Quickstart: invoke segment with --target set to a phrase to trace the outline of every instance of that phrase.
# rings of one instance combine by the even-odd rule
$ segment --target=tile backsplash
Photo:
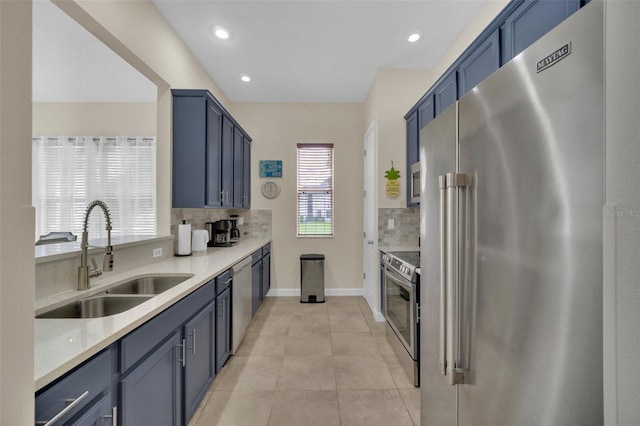
[[[266,210],[206,209],[173,208],[171,216],[171,234],[177,236],[177,225],[184,220],[191,225],[191,229],[205,229],[205,223],[229,218],[232,215],[237,215],[243,218],[244,224],[239,226],[241,237],[252,236],[271,238],[272,210]],[[177,237],[175,243],[177,249]]]
[[[417,247],[420,233],[420,210],[415,208],[380,208],[378,211],[378,244],[381,246],[390,246],[394,247],[401,246],[408,246]],[[393,219],[395,223],[394,229],[388,229],[388,223],[389,219]]]

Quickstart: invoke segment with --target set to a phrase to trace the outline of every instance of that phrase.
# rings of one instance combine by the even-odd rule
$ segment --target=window
[[[92,200],[99,199],[105,202],[109,208],[112,219],[112,235],[154,235],[156,231],[156,143],[154,137],[33,137],[33,203],[36,208],[36,239],[50,232],[69,231],[81,236],[86,207]],[[89,223],[89,238],[106,238],[105,221],[94,218]],[[103,215],[100,209],[93,209],[91,216]]]
[[[334,181],[333,162],[333,144],[298,144],[297,149],[297,236],[332,236],[334,231],[333,185]]]

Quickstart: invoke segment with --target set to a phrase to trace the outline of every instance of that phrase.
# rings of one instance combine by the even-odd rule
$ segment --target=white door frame
[[[368,128],[364,136],[363,165],[364,186],[363,199],[363,227],[364,231],[363,240],[363,293],[377,321],[385,321],[379,309],[380,304],[379,283],[379,264],[377,226],[378,217],[377,212],[377,151],[376,124],[374,120]]]

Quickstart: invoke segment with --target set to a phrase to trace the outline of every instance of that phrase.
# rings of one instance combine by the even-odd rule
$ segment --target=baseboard
[[[325,296],[363,296],[363,288],[340,288],[338,289],[325,289]],[[299,297],[301,293],[300,289],[279,289],[271,288],[268,293],[266,297],[278,297],[295,296]]]
[[[375,311],[374,313],[373,311],[374,320],[375,318],[376,322],[385,322],[385,318],[383,314],[377,311]]]

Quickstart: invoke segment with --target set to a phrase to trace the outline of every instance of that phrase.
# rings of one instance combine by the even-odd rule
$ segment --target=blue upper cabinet
[[[247,169],[245,173],[245,159],[249,154],[251,140],[241,127],[207,90],[172,90],[173,98],[173,159],[172,182],[172,207],[177,208],[229,207],[242,208],[249,208],[249,198],[250,184],[244,182],[246,176],[250,176]]]
[[[435,118],[435,112],[434,99],[433,94],[429,93],[422,101],[418,107],[418,131],[422,130],[429,122]]]
[[[407,206],[414,206],[418,204],[411,202],[411,195],[410,191],[411,183],[411,165],[419,160],[418,146],[419,147],[418,111],[416,110],[411,115],[406,118],[406,157],[407,161],[406,168],[406,178]]]
[[[234,127],[232,122],[227,117],[223,117],[222,134],[222,188],[221,192],[222,198],[222,207],[233,207],[233,164],[233,157],[234,153],[233,149],[234,143]]]
[[[203,96],[198,97],[173,97],[173,152],[172,201],[173,207],[194,208],[205,206],[206,166],[205,161],[206,157],[207,123],[207,99]]]
[[[453,69],[434,87],[435,105],[435,115],[438,115],[458,99],[457,86],[457,74],[455,69]]]
[[[251,205],[251,141],[246,135],[243,139],[244,148],[243,153],[243,203],[242,208],[249,209]]]
[[[221,142],[222,120],[222,113],[211,101],[207,101],[207,108],[207,176],[206,181],[207,191],[206,206],[211,207],[218,207],[222,205],[221,192]]]
[[[517,55],[542,36],[580,8],[580,0],[526,0],[519,5],[505,20],[501,28],[502,64],[506,63]]]
[[[493,33],[473,50],[467,57],[463,59],[458,69],[458,95],[461,97],[470,90],[499,68],[500,64],[499,31],[496,29]]]
[[[235,129],[233,143],[233,162],[234,166],[233,177],[233,207],[238,208],[243,208],[244,184],[244,158],[243,154],[244,150],[244,140],[242,132],[238,129]]]

